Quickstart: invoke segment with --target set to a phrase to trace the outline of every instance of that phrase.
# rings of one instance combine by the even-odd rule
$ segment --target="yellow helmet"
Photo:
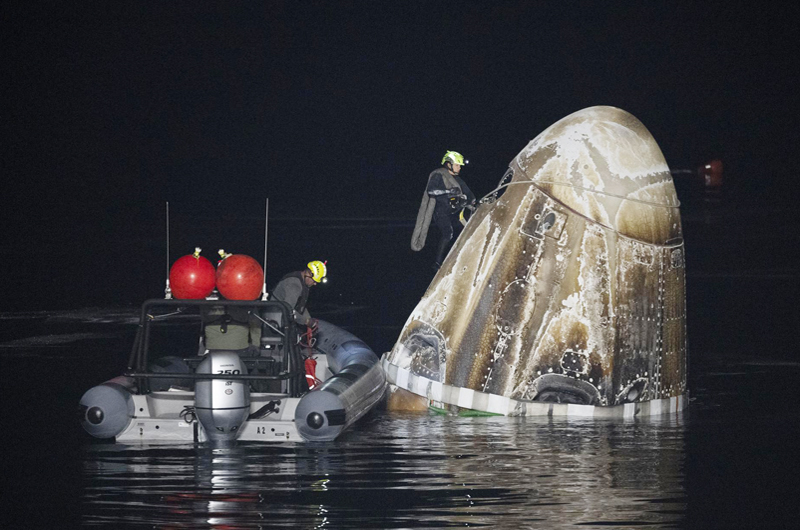
[[[444,156],[441,162],[443,166],[447,161],[453,164],[457,164],[463,166],[469,163],[469,161],[464,159],[463,155],[457,152],[453,151],[447,151]]]
[[[327,276],[327,271],[326,262],[316,261],[312,261],[307,264],[307,268],[312,272],[312,277],[315,282],[319,283],[323,283],[327,281],[326,274]]]

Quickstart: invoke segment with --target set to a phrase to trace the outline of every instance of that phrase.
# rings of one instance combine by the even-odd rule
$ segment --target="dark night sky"
[[[6,75],[3,172],[7,181],[22,183],[10,210],[16,222],[30,223],[51,215],[126,223],[162,213],[165,200],[179,209],[262,211],[264,197],[277,205],[295,205],[312,216],[355,203],[383,208],[394,201],[417,201],[426,178],[447,148],[462,151],[472,162],[465,175],[478,196],[490,192],[515,154],[542,129],[571,112],[596,104],[615,105],[634,114],[652,131],[672,168],[693,167],[715,156],[724,159],[727,176],[761,199],[784,198],[796,171],[792,122],[796,119],[796,4],[774,12],[753,2],[746,8],[679,2],[548,2],[314,2],[220,3],[166,2],[22,3],[3,6]]]

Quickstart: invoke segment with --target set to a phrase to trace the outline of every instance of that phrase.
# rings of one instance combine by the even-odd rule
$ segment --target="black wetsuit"
[[[440,238],[437,250],[436,260],[436,266],[440,266],[456,234],[461,230],[462,226],[459,220],[459,215],[463,207],[474,203],[475,196],[463,180],[458,176],[451,175],[445,166],[431,172],[428,180],[427,193],[437,201],[432,220],[440,232]],[[447,188],[448,177],[457,183],[457,187]],[[459,195],[465,195],[467,199],[461,199]]]

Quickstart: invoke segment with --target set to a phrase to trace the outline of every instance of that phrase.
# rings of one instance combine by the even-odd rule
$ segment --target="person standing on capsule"
[[[311,317],[306,307],[311,287],[327,281],[327,269],[326,262],[318,261],[310,261],[304,270],[296,271],[286,274],[275,286],[271,294],[271,299],[286,302],[293,310],[293,317],[296,322],[315,331],[317,326],[317,320]]]
[[[442,166],[431,172],[417,217],[415,228],[412,236],[411,247],[413,251],[419,251],[424,247],[431,221],[437,226],[440,234],[434,266],[438,271],[456,235],[462,229],[464,209],[474,210],[475,204],[475,197],[471,190],[460,176],[461,168],[469,163],[460,153],[453,151],[447,151],[441,162]]]

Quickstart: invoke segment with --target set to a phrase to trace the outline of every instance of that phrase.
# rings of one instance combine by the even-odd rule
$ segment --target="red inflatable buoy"
[[[226,257],[219,263],[216,273],[216,283],[219,293],[224,297],[230,300],[254,300],[261,294],[263,281],[263,270],[259,263],[250,256],[233,254]]]
[[[169,276],[170,288],[174,297],[180,299],[202,299],[210,295],[215,286],[215,269],[211,262],[200,255],[199,247],[193,255],[187,255],[177,259],[170,269]]]
[[[706,188],[712,189],[716,189],[721,187],[723,183],[723,165],[721,160],[714,159],[699,168],[699,173],[703,179],[703,182]]]

